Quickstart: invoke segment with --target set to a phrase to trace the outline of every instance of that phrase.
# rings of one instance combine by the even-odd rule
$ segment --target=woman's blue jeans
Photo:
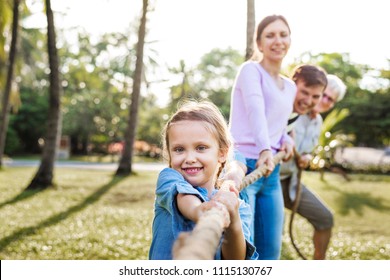
[[[280,166],[279,163],[268,177],[263,177],[245,188],[240,193],[240,197],[248,203],[249,203],[252,210],[253,216],[251,228],[251,242],[254,244],[259,255],[259,259],[266,260],[276,260],[280,258],[282,242],[284,211],[283,197],[279,173]],[[247,159],[248,173],[249,173],[255,169],[257,159]]]

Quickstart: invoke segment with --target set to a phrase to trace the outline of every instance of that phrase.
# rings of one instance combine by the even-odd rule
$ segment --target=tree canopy
[[[110,33],[94,39],[85,30],[78,30],[78,43],[70,45],[61,29],[57,35],[59,44],[60,68],[62,75],[62,109],[63,117],[62,134],[71,136],[72,153],[85,154],[93,152],[107,153],[107,148],[110,143],[123,141],[125,136],[126,120],[131,102],[134,72],[136,59],[135,48],[137,40],[137,29],[132,27],[123,33]],[[143,84],[141,88],[139,116],[136,134],[136,139],[145,141],[151,144],[160,145],[160,132],[168,115],[175,110],[177,103],[184,98],[207,98],[218,105],[227,121],[229,117],[231,89],[239,66],[244,60],[245,54],[231,48],[217,48],[205,53],[196,66],[178,58],[177,67],[168,67],[159,58],[158,49],[154,49],[146,34],[145,44],[144,67],[142,76]],[[375,69],[368,65],[362,65],[352,62],[348,53],[322,53],[314,55],[310,53],[304,53],[284,69],[285,74],[289,76],[294,66],[304,63],[316,64],[322,67],[329,73],[339,76],[347,85],[347,96],[336,105],[336,109],[348,108],[350,114],[333,128],[354,137],[354,145],[376,147],[390,146],[390,71],[386,69]],[[21,105],[18,111],[11,114],[6,143],[5,154],[10,155],[30,153],[36,153],[40,151],[39,139],[45,134],[45,117],[48,109],[47,98],[49,90],[47,61],[48,57],[45,49],[45,31],[24,26],[20,33],[20,47],[15,76],[20,92]],[[168,73],[170,85],[168,101],[163,105],[157,104],[161,93],[155,85],[162,81],[167,82],[159,73]],[[5,65],[0,64],[3,74]],[[8,50],[3,45],[1,51]]]

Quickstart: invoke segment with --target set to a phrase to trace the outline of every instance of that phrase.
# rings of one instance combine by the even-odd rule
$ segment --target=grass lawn
[[[68,168],[57,168],[55,175],[57,186],[40,192],[23,192],[35,172],[35,168],[25,167],[22,168],[6,168],[0,171],[0,259],[105,259],[142,260],[147,259],[151,236],[151,225],[153,216],[154,189],[157,176],[157,172],[140,172],[135,176],[124,178],[114,178],[112,171],[80,170]],[[305,172],[302,180],[320,195],[335,212],[335,226],[328,252],[328,259],[390,259],[390,177],[377,175],[351,175],[352,180],[348,182],[338,175],[325,174],[326,181],[319,181],[319,173]],[[309,257],[312,253],[311,237],[312,229],[307,222],[297,216],[294,218],[295,239],[302,252]],[[299,259],[290,242],[287,228],[289,213],[287,211],[286,228],[283,239],[282,259]]]
[[[302,180],[308,187],[319,195],[334,212],[335,225],[333,231],[332,238],[329,245],[326,259],[337,260],[390,260],[390,176],[382,175],[351,175],[351,181],[348,182],[339,175],[326,173],[324,181],[319,180],[320,174],[313,172],[304,172]],[[294,216],[294,234],[296,242],[301,251],[307,258],[311,258],[313,251],[311,240],[313,231],[311,225],[305,220],[298,215]],[[286,222],[283,247],[283,259],[299,259],[292,245],[288,233],[288,222],[290,218],[290,211],[286,211]]]

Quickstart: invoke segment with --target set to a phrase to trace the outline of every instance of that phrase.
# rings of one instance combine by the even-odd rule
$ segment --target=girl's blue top
[[[199,187],[194,187],[186,181],[180,173],[173,169],[169,168],[165,168],[160,172],[157,183],[155,203],[154,206],[154,218],[152,228],[152,241],[149,253],[149,259],[154,260],[172,260],[172,247],[180,232],[187,231],[192,231],[195,225],[194,222],[186,218],[179,212],[176,200],[176,197],[179,193],[184,194],[191,194],[196,196],[203,202],[210,200],[207,195],[207,190]],[[240,199],[239,212],[242,224],[243,233],[246,240],[246,259],[255,260],[258,255],[253,245],[248,242],[250,233],[249,228],[252,217],[250,206]],[[220,244],[215,255],[215,259],[221,259],[221,248],[222,236]],[[212,197],[217,192],[217,188],[212,192]]]

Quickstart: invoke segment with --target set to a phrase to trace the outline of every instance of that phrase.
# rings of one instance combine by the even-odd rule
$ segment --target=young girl
[[[283,150],[287,153],[286,159],[292,155],[293,141],[287,134],[286,129],[288,119],[292,111],[296,90],[294,82],[280,74],[283,60],[289,49],[291,41],[289,25],[284,17],[279,15],[273,15],[265,18],[258,25],[255,38],[256,50],[262,54],[262,58],[245,62],[239,69],[232,91],[230,117],[231,132],[235,142],[236,148],[241,154],[245,156],[249,172],[263,164],[267,165],[269,176],[260,179],[243,190],[240,194],[251,206],[254,216],[251,227],[251,234],[254,238],[254,242],[259,254],[259,259],[278,259],[281,252],[283,219],[284,210],[282,193],[279,178],[279,165],[275,167],[272,156],[278,151]]]
[[[172,247],[180,232],[193,230],[196,223],[203,212],[212,207],[217,207],[218,203],[224,204],[229,214],[230,222],[225,231],[214,259],[256,259],[254,247],[247,242],[249,235],[249,226],[251,218],[250,207],[238,198],[237,191],[219,191],[216,187],[217,178],[228,160],[231,143],[227,126],[225,120],[216,106],[208,101],[197,102],[192,101],[183,104],[167,123],[163,132],[163,148],[165,156],[169,163],[169,167],[160,172],[157,184],[155,204],[155,215],[152,228],[153,237],[148,259],[172,259]]]

